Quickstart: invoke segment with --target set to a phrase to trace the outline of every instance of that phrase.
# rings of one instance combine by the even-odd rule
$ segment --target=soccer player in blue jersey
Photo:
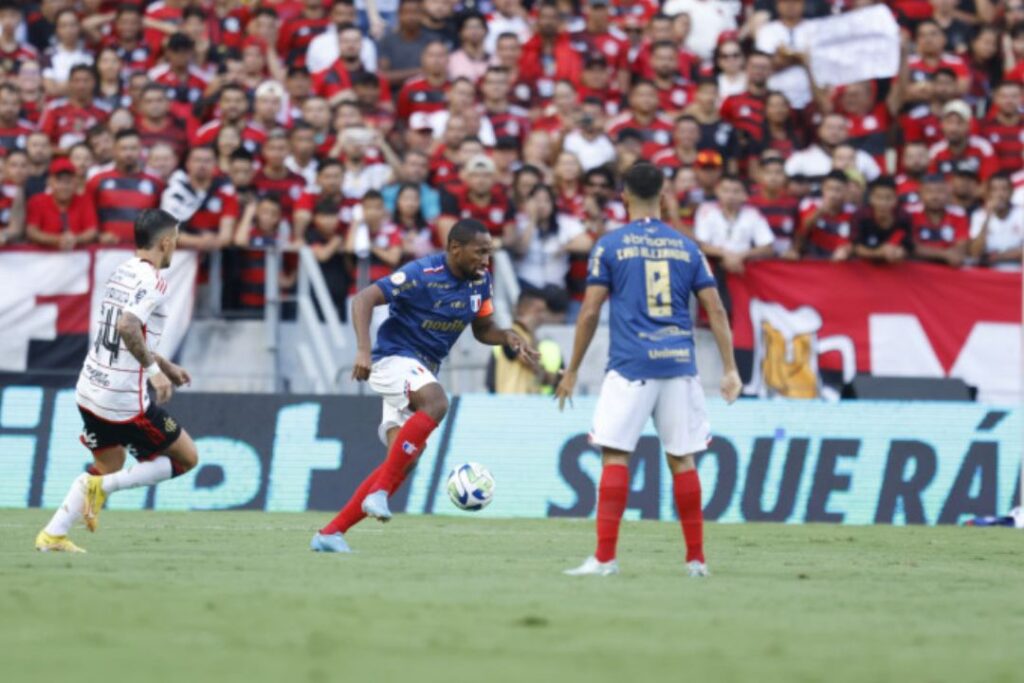
[[[591,252],[587,288],[577,324],[572,359],[556,391],[561,410],[574,391],[577,373],[597,327],[603,302],[610,298],[610,358],[593,419],[591,441],[602,448],[603,469],[598,491],[596,552],[579,567],[565,572],[571,575],[607,575],[619,573],[616,554],[619,527],[629,493],[628,460],[649,418],[653,420],[673,475],[673,491],[686,545],[686,562],[689,576],[708,576],[703,549],[703,527],[700,484],[695,467],[694,455],[706,449],[710,436],[703,391],[696,375],[694,336],[689,311],[690,295],[694,292],[707,313],[725,369],[720,388],[722,397],[731,404],[742,388],[734,359],[730,326],[707,262],[694,242],[659,220],[663,175],[652,163],[640,162],[626,171],[624,195],[631,223],[602,237]]]
[[[366,381],[383,399],[383,419],[378,433],[389,449],[386,461],[365,479],[338,515],[312,538],[311,549],[326,552],[350,552],[343,533],[366,516],[386,522],[391,516],[387,498],[398,488],[424,448],[428,438],[448,412],[448,399],[435,374],[464,329],[471,325],[476,340],[492,346],[505,345],[535,364],[539,354],[513,331],[499,328],[493,320],[492,283],[488,267],[493,247],[492,238],[484,225],[475,219],[464,219],[455,224],[448,236],[446,252],[424,257],[407,265],[356,294],[351,307],[358,347],[352,379]],[[370,322],[374,307],[388,304],[390,316],[381,326],[371,355]]]

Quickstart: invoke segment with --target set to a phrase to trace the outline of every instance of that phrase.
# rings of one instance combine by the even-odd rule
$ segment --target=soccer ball
[[[452,503],[461,510],[472,511],[477,511],[487,506],[492,500],[495,487],[495,480],[489,471],[480,464],[470,462],[461,465],[452,470],[448,477],[447,490]]]

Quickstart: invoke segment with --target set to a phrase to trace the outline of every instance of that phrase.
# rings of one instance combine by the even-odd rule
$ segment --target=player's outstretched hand
[[[175,387],[180,387],[191,383],[191,378],[189,373],[183,367],[173,364],[169,364],[165,369],[167,376]]]
[[[742,382],[738,373],[735,369],[724,374],[720,383],[720,390],[722,398],[731,404],[739,397],[742,387]]]
[[[372,358],[369,351],[358,351],[355,360],[352,375],[352,379],[356,381],[366,381],[369,377],[371,373]]]
[[[575,372],[567,369],[564,372],[560,381],[555,389],[555,396],[558,401],[560,411],[564,410],[566,402],[572,407],[572,399],[577,377]]]
[[[540,356],[539,352],[531,346],[521,337],[513,331],[506,331],[505,345],[512,349],[524,359],[530,367],[537,369]]]
[[[163,405],[170,399],[173,393],[173,385],[170,379],[162,372],[151,376],[148,381],[153,388],[156,394],[155,400],[157,405]]]

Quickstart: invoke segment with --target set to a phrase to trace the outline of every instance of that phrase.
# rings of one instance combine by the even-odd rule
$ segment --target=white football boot
[[[570,576],[607,576],[614,575],[619,573],[619,567],[616,560],[612,560],[604,563],[598,561],[595,557],[591,556],[586,559],[580,566],[574,569],[565,570],[563,573]]]
[[[710,576],[707,566],[704,562],[695,560],[687,563],[687,569],[689,577],[694,578],[701,578]]]

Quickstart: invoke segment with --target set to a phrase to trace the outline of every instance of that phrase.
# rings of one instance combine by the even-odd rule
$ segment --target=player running
[[[189,383],[188,372],[155,353],[168,319],[164,303],[168,285],[158,271],[169,267],[176,246],[178,221],[164,210],[144,210],[134,222],[135,256],[120,265],[106,283],[97,328],[77,384],[76,399],[84,424],[80,441],[93,452],[94,463],[73,482],[69,492],[45,528],[38,535],[34,544],[39,551],[86,552],[66,537],[70,529],[81,517],[90,531],[97,529],[99,513],[107,497],[115,491],[153,485],[191,470],[199,461],[194,441],[167,412],[158,406],[169,401],[174,387]],[[128,450],[138,463],[127,471],[121,470]],[[146,379],[156,393],[155,403],[149,400]]]
[[[690,296],[693,291],[708,314],[725,370],[721,383],[721,395],[731,404],[742,389],[733,354],[731,331],[709,267],[696,244],[659,220],[663,173],[651,163],[641,162],[626,171],[624,196],[632,223],[601,237],[591,254],[586,292],[577,324],[571,362],[556,390],[560,409],[571,399],[580,365],[597,329],[602,303],[611,297],[610,358],[593,419],[592,442],[602,448],[603,468],[598,492],[596,553],[579,567],[565,572],[570,575],[609,575],[618,573],[616,550],[619,528],[629,493],[628,459],[651,416],[672,470],[674,498],[686,542],[686,561],[690,577],[708,576],[703,549],[701,490],[693,455],[705,450],[711,436],[702,389],[696,375],[695,348],[689,311]]]
[[[366,516],[386,522],[391,517],[387,498],[397,490],[423,450],[430,434],[436,429],[448,410],[448,399],[435,374],[464,329],[471,325],[475,338],[485,345],[506,345],[534,364],[539,354],[513,331],[498,328],[493,318],[492,285],[488,265],[494,244],[485,226],[475,219],[463,219],[455,224],[448,235],[446,252],[423,257],[360,291],[352,301],[352,315],[358,346],[352,377],[358,381],[368,380],[371,388],[383,397],[383,417],[378,433],[389,449],[386,460],[361,483],[351,498],[331,522],[312,537],[311,550],[323,552],[351,552],[342,534]],[[370,320],[374,307],[389,304],[390,317],[381,325],[371,357]]]

